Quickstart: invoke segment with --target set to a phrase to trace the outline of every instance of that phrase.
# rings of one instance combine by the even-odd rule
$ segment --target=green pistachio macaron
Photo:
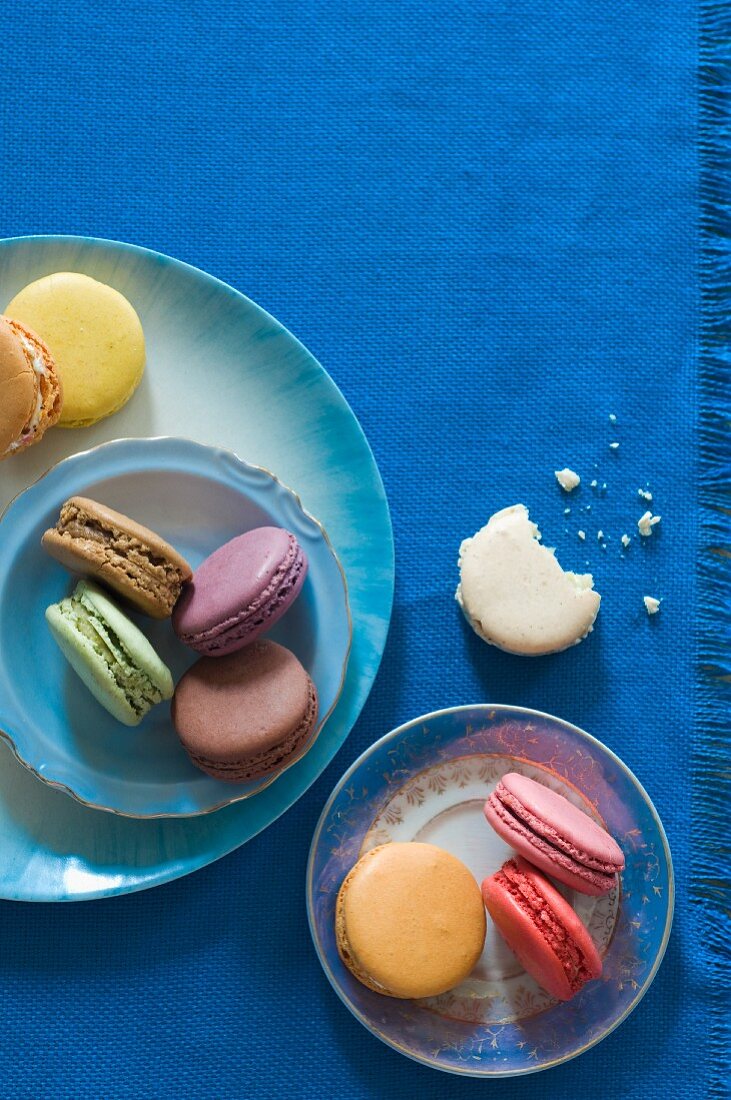
[[[109,598],[99,587],[83,579],[77,585],[71,596],[47,608],[45,615],[54,638],[72,667],[100,704],[119,721],[129,726],[136,726],[155,704],[172,697],[174,688],[171,674],[143,633]]]

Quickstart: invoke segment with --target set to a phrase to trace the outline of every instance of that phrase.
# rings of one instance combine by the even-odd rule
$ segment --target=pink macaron
[[[615,885],[617,873],[624,869],[624,855],[615,840],[598,824],[564,797],[535,781],[517,773],[506,773],[486,803],[484,809],[487,821],[508,844],[533,864],[560,882],[585,894],[599,896],[607,893]]]
[[[273,626],[293,604],[300,592],[309,566],[304,551],[293,534],[279,527],[260,527],[230,540],[208,557],[194,573],[191,581],[185,586],[173,612],[172,625],[181,641],[200,653],[213,657],[228,655],[256,640]]]
[[[482,891],[484,903],[498,930],[527,972],[551,995],[563,1001],[571,999],[586,983],[599,977],[602,971],[601,959],[586,928],[570,905],[542,874],[520,857],[506,861],[499,871],[482,881]]]

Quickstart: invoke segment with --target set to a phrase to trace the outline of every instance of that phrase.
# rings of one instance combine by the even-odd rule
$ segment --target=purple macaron
[[[180,641],[201,653],[213,657],[230,654],[256,640],[280,619],[299,595],[307,572],[307,559],[295,536],[285,529],[274,527],[260,527],[230,540],[208,557],[194,573],[191,581],[185,586],[173,612],[172,625]]]

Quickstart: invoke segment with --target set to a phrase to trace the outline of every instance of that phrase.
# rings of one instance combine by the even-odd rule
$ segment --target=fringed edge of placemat
[[[700,62],[701,249],[700,428],[700,480],[701,536],[699,563],[699,664],[698,731],[693,760],[694,782],[692,836],[694,854],[691,888],[693,902],[700,907],[700,923],[712,968],[711,998],[713,1017],[709,1022],[711,1096],[727,1097],[731,1033],[728,994],[731,965],[728,931],[731,908],[731,739],[729,730],[731,710],[731,7],[726,0],[701,0]]]

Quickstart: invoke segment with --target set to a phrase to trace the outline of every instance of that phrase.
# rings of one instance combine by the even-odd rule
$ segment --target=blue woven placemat
[[[724,5],[704,7],[704,96],[699,143],[697,7],[653,1],[407,0],[144,3],[49,2],[14,10],[0,74],[2,125],[0,236],[61,231],[130,240],[179,257],[233,283],[286,323],[324,363],[351,402],[373,445],[392,504],[398,563],[396,609],[384,664],[362,718],[330,769],[292,811],[241,851],[187,879],[139,896],[69,907],[2,905],[0,1094],[4,1097],[189,1097],[477,1097],[491,1086],[451,1079],[408,1062],[372,1038],[343,1009],[321,974],[306,929],[303,881],[308,842],[324,800],[341,772],[374,738],[410,717],[445,705],[492,700],[546,709],[586,728],[618,752],[645,785],[665,822],[677,872],[677,919],[665,961],[644,1002],[617,1032],[581,1059],[532,1079],[496,1086],[502,1097],[557,1098],[572,1094],[634,1098],[724,1096],[728,1055],[723,948],[716,924],[723,905],[725,820],[719,772],[728,762],[728,723],[714,686],[729,662],[720,638],[729,577],[709,548],[728,540],[722,510],[729,475],[722,388],[727,367],[728,241],[722,129],[727,123]],[[463,626],[452,597],[458,544],[500,506],[524,501],[565,565],[592,570],[604,601],[596,632],[571,653],[524,662],[485,648]],[[698,225],[704,204],[707,327],[700,341]],[[663,522],[646,543],[636,536],[647,483]],[[551,473],[566,463],[583,474],[582,490],[566,500]],[[660,614],[649,620],[641,598],[663,597]],[[705,158],[704,189],[699,193],[699,146]]]

